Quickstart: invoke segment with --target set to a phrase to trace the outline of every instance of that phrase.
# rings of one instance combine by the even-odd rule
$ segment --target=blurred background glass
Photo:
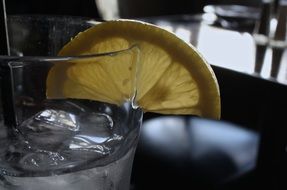
[[[199,0],[195,1],[185,0],[170,1],[162,0],[95,0],[100,14],[103,19],[122,18],[146,17],[155,16],[169,15],[182,14],[196,14],[202,12],[205,5],[212,4],[222,4],[226,5],[231,4],[243,5],[254,6],[258,6],[262,0],[252,0],[248,1],[244,0]]]

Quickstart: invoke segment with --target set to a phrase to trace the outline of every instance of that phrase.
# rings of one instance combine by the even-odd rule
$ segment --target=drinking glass
[[[77,190],[81,189],[92,190],[125,190],[129,189],[133,158],[137,144],[142,120],[142,111],[136,107],[128,100],[120,106],[88,99],[76,99],[72,98],[50,99],[46,98],[46,81],[50,70],[54,65],[71,63],[84,64],[111,64],[109,68],[116,66],[118,60],[126,60],[130,65],[134,64],[134,56],[138,56],[139,52],[136,47],[132,47],[114,52],[105,52],[94,55],[71,56],[63,57],[57,56],[57,52],[78,33],[98,23],[92,20],[75,17],[31,16],[9,16],[8,20],[11,56],[0,56],[1,82],[1,109],[0,140],[0,190],[7,190]]]

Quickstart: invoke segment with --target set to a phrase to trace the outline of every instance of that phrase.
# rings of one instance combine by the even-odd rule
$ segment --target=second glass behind
[[[103,52],[97,55],[85,55],[81,56],[69,55],[69,57],[57,57],[57,52],[78,33],[98,23],[93,21],[75,17],[17,16],[10,16],[8,20],[11,51],[11,56],[0,56],[1,68],[1,107],[5,108],[1,112],[0,137],[1,146],[0,151],[0,189],[7,190],[60,190],[64,189],[77,190],[84,188],[88,190],[109,190],[113,189],[122,190],[129,189],[130,178],[133,158],[137,144],[142,118],[142,111],[134,107],[129,100],[119,106],[107,103],[86,99],[63,98],[59,99],[50,99],[46,98],[47,77],[51,68],[58,64],[76,63],[101,64],[111,63],[117,65],[116,61],[123,57],[131,62],[128,64],[135,64],[130,57],[138,56],[138,52],[135,47],[115,52]],[[12,94],[7,92],[12,90]]]

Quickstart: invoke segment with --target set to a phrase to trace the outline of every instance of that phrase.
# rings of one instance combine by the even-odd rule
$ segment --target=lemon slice
[[[131,60],[127,61],[127,59],[138,59],[134,56],[120,56],[113,58],[100,58],[94,62],[82,63],[78,62],[72,63],[58,63],[50,70],[47,81],[47,98],[60,98],[58,97],[88,99],[107,102],[115,104],[119,104],[131,97],[133,90],[132,86],[136,85],[136,96],[135,101],[144,111],[165,114],[189,114],[216,119],[220,119],[220,97],[218,84],[214,73],[212,69],[192,45],[185,42],[172,33],[154,25],[132,20],[118,20],[104,22],[80,33],[66,45],[62,49],[58,54],[62,56],[77,55],[84,55],[123,50],[135,45],[140,49],[138,65]],[[134,71],[137,66],[139,71],[135,76]],[[136,84],[134,84],[132,77],[136,77]],[[118,63],[112,64],[115,58]],[[133,66],[127,63],[133,62]]]

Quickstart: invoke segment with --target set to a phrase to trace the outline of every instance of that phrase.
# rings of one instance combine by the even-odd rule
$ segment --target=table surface
[[[217,188],[224,189],[233,182],[246,176],[251,174],[255,171],[259,142],[259,134],[254,131],[245,129],[240,126],[227,122],[210,120],[194,117],[172,116],[162,116],[153,118],[146,119],[142,127],[140,139],[134,162],[132,182],[134,189],[179,189],[188,187],[192,188],[209,189]],[[255,182],[250,180],[246,188]]]

